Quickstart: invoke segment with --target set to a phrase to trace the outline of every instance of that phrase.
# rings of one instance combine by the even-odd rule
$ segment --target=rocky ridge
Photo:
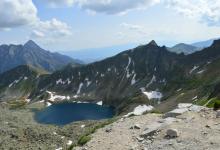
[[[30,40],[23,45],[12,45],[14,44],[6,45],[0,45],[0,73],[4,73],[4,72],[14,68],[21,65],[29,65],[40,69],[50,73],[62,68],[63,67],[68,64],[71,63],[75,66],[79,66],[82,62],[78,60],[75,60],[67,56],[57,53],[53,53],[49,51],[45,50],[39,46],[34,42],[34,41]]]
[[[220,132],[219,130],[220,126],[219,111],[214,111],[211,109],[205,107],[188,104],[179,104],[177,108],[173,111],[169,112],[166,114],[148,114],[139,116],[135,116],[127,118],[122,118],[118,120],[118,121],[99,130],[91,136],[93,138],[87,144],[82,147],[76,147],[75,150],[101,150],[105,149],[130,150],[157,150],[161,149],[166,150],[175,150],[177,149],[182,150],[203,149],[218,150],[220,146],[219,142],[220,138],[219,136]],[[172,117],[170,117],[172,113]]]
[[[95,63],[77,67],[69,65],[60,70],[48,75],[39,75],[30,82],[31,86],[30,91],[16,97],[18,99],[29,99],[31,104],[37,101],[43,101],[48,104],[65,101],[80,101],[96,103],[102,101],[102,105],[109,105],[115,107],[117,114],[127,113],[140,104],[146,104],[155,106],[159,111],[166,112],[174,108],[179,103],[184,103],[186,102],[203,105],[210,101],[212,105],[213,101],[211,99],[219,97],[220,73],[219,67],[220,61],[220,40],[215,40],[213,45],[200,51],[190,54],[191,55],[178,54],[168,51],[165,46],[159,47],[154,40],[148,44],[139,46],[133,49],[122,52],[117,55]],[[16,78],[10,79],[10,82],[0,81],[0,100],[5,101],[10,101],[10,94],[12,89],[14,93],[22,93],[24,85],[24,76],[18,76]],[[13,70],[0,75],[0,78],[7,75],[13,74]],[[13,86],[9,86],[13,83]]]

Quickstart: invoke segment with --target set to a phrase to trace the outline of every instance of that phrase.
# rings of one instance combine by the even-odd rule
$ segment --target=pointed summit
[[[32,40],[27,41],[24,45],[24,47],[33,48],[39,48],[39,46]]]
[[[153,40],[152,41],[147,44],[149,45],[158,46],[156,42]]]

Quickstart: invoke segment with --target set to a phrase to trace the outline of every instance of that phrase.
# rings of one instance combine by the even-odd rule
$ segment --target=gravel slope
[[[160,149],[167,150],[218,150],[220,149],[220,118],[216,118],[216,112],[210,109],[206,108],[198,112],[188,111],[180,115],[175,118],[165,118],[161,115],[155,114],[149,114],[141,116],[137,116],[129,118],[122,119],[97,131],[96,133],[92,135],[92,140],[87,143],[84,147],[77,147],[76,150],[86,150],[84,149],[93,150],[156,150]],[[166,137],[166,133],[168,129],[176,129],[179,135],[178,137],[174,138],[170,138]],[[135,125],[138,129],[130,129]]]

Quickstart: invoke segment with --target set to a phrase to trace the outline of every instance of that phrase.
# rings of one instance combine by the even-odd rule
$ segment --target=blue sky
[[[178,0],[105,0],[34,0],[1,0],[0,5],[0,44],[19,43],[25,43],[27,40],[32,39],[45,48],[54,51],[66,51],[93,48],[105,47],[117,45],[136,44],[144,44],[153,39],[162,45],[172,45],[181,42],[191,43],[197,41],[219,37],[220,29],[220,4],[219,0],[213,0],[210,4],[210,0],[186,0],[184,1]]]

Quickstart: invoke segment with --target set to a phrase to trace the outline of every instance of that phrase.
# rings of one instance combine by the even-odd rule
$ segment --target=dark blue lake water
[[[55,104],[48,107],[40,111],[35,112],[35,120],[40,123],[46,124],[65,125],[72,122],[76,121],[89,120],[98,120],[102,119],[111,118],[114,116],[114,109],[111,107],[101,106],[96,104],[88,103],[61,103],[59,104]]]

